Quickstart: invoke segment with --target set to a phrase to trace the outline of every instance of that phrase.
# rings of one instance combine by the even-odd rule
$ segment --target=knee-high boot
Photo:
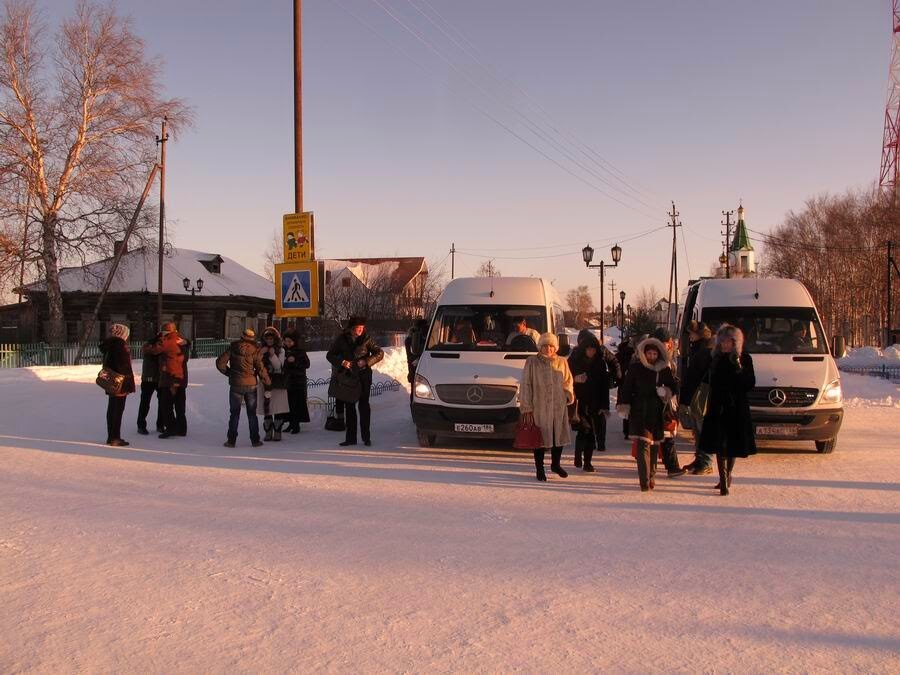
[[[268,442],[273,440],[273,421],[270,415],[269,416],[264,417],[264,423],[263,425],[265,433],[264,440]]]
[[[568,473],[561,467],[562,447],[553,447],[551,450],[551,470],[562,478],[568,477]]]
[[[545,452],[543,448],[534,449],[534,459],[536,474],[536,479],[539,481],[547,481],[544,466],[544,458]]]
[[[595,468],[592,464],[593,449],[585,449],[584,454],[583,470],[586,472],[595,472]]]
[[[729,488],[730,478],[728,470],[729,458],[724,457],[721,453],[717,453],[716,458],[717,466],[719,477],[719,482],[716,486],[720,491],[720,495],[725,496],[729,494]]]
[[[282,435],[284,420],[276,419],[273,425],[273,441],[282,441]]]

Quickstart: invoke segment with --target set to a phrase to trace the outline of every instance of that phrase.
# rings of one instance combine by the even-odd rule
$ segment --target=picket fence
[[[60,345],[52,345],[43,342],[27,344],[0,344],[0,368],[4,369],[37,366],[51,366],[74,365],[78,349],[77,343],[68,343]],[[196,342],[196,358],[216,358],[229,347],[230,341],[224,340],[198,338]],[[102,364],[102,354],[99,349],[99,342],[91,342],[86,347],[80,360],[80,364]],[[134,359],[140,359],[143,343],[139,341],[130,341],[128,345]]]

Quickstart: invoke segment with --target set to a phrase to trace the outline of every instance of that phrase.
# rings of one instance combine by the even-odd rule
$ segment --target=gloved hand
[[[272,395],[272,392],[268,390],[267,389],[264,393],[264,398],[267,399],[271,399]]]
[[[587,375],[583,373],[577,375],[573,377],[574,382],[581,383],[585,383],[587,380]]]

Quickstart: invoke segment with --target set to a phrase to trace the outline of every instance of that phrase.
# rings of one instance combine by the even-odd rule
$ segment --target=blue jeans
[[[230,410],[230,416],[228,430],[228,440],[234,442],[237,437],[238,425],[241,408],[242,403],[246,405],[251,442],[258,442],[260,439],[259,428],[259,423],[257,415],[257,389],[253,388],[252,390],[244,392],[231,389],[229,394]]]

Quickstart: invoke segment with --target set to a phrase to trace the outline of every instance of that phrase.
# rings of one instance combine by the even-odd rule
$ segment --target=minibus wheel
[[[417,437],[419,445],[423,447],[433,447],[436,442],[436,434],[430,434],[426,432],[421,430],[417,430]]]
[[[836,445],[836,438],[826,440],[822,441],[815,441],[816,448],[819,453],[826,454],[832,453],[835,449]]]

